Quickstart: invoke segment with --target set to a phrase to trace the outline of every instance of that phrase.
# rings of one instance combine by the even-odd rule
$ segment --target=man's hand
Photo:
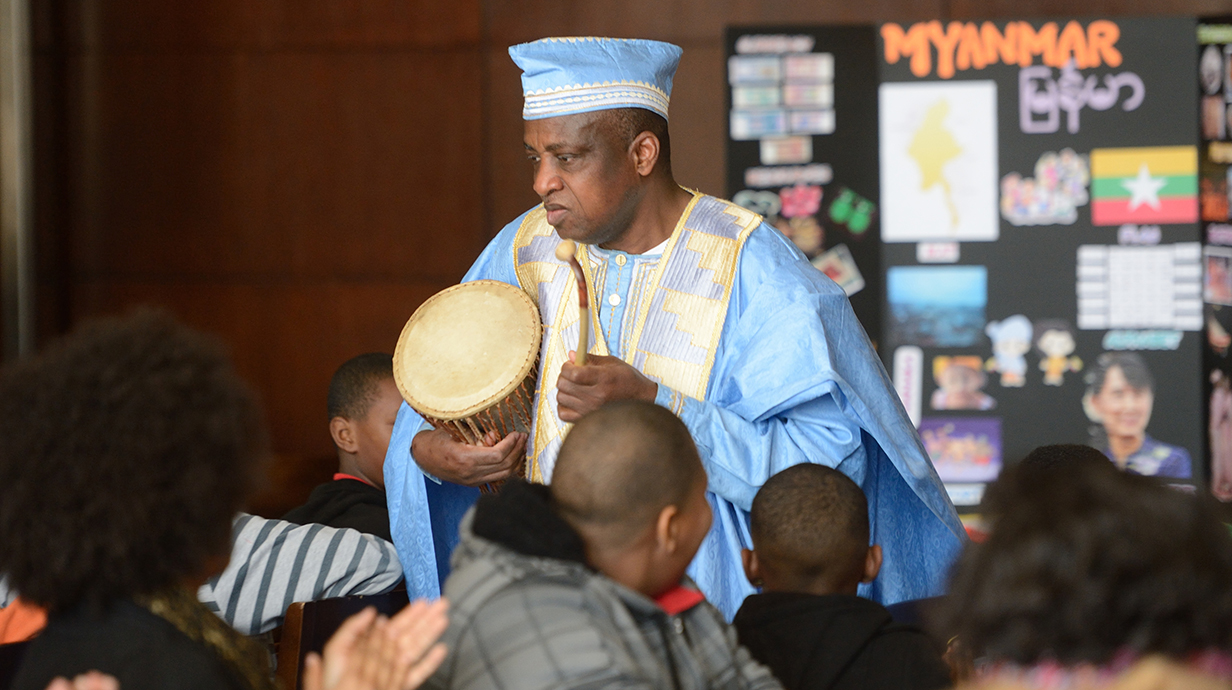
[[[446,654],[444,645],[435,643],[447,626],[447,602],[443,598],[431,604],[419,599],[390,619],[376,615],[375,609],[369,608],[347,619],[327,643],[321,656],[309,654],[305,661],[303,684],[304,690],[411,690],[419,686],[440,665]]]
[[[483,445],[472,445],[458,442],[443,428],[419,432],[412,440],[412,453],[417,464],[425,471],[440,479],[467,486],[478,486],[508,478],[525,459],[527,434],[514,432],[502,439],[494,432],[489,432],[482,441]]]
[[[634,399],[653,402],[657,394],[657,385],[632,366],[617,357],[588,354],[585,366],[579,366],[574,363],[575,354],[570,351],[569,360],[562,367],[558,382],[558,405],[561,421],[574,422],[609,401]]]

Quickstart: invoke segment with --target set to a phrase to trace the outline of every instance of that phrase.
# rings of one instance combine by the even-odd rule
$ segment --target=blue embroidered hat
[[[580,38],[548,38],[509,47],[510,56],[523,71],[524,119],[533,120],[607,109],[634,107],[645,108],[667,118],[673,78],[683,50],[669,43],[649,40],[584,37]]]

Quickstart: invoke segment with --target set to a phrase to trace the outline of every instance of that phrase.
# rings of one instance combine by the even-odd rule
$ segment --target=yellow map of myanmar
[[[950,112],[950,105],[947,99],[940,99],[929,108],[920,126],[914,133],[907,153],[917,164],[921,173],[921,191],[927,191],[934,186],[940,186],[950,213],[952,228],[958,228],[959,220],[957,207],[953,199],[951,186],[943,171],[944,166],[962,153],[963,149],[952,134],[945,126],[944,122]]]

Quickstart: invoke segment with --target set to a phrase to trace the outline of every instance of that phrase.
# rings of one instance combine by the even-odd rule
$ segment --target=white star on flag
[[[1136,178],[1126,178],[1119,183],[1132,194],[1129,204],[1128,209],[1132,211],[1144,204],[1155,210],[1160,210],[1160,204],[1158,193],[1166,184],[1166,180],[1162,178],[1153,178],[1150,174],[1147,164],[1143,162],[1140,167]]]

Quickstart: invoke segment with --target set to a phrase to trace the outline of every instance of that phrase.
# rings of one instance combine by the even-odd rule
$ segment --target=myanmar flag
[[[1091,192],[1092,223],[1097,226],[1118,225],[1126,223],[1147,224],[1192,223],[1198,220],[1197,150],[1195,146],[1097,149],[1092,150],[1090,156],[1092,183]]]

